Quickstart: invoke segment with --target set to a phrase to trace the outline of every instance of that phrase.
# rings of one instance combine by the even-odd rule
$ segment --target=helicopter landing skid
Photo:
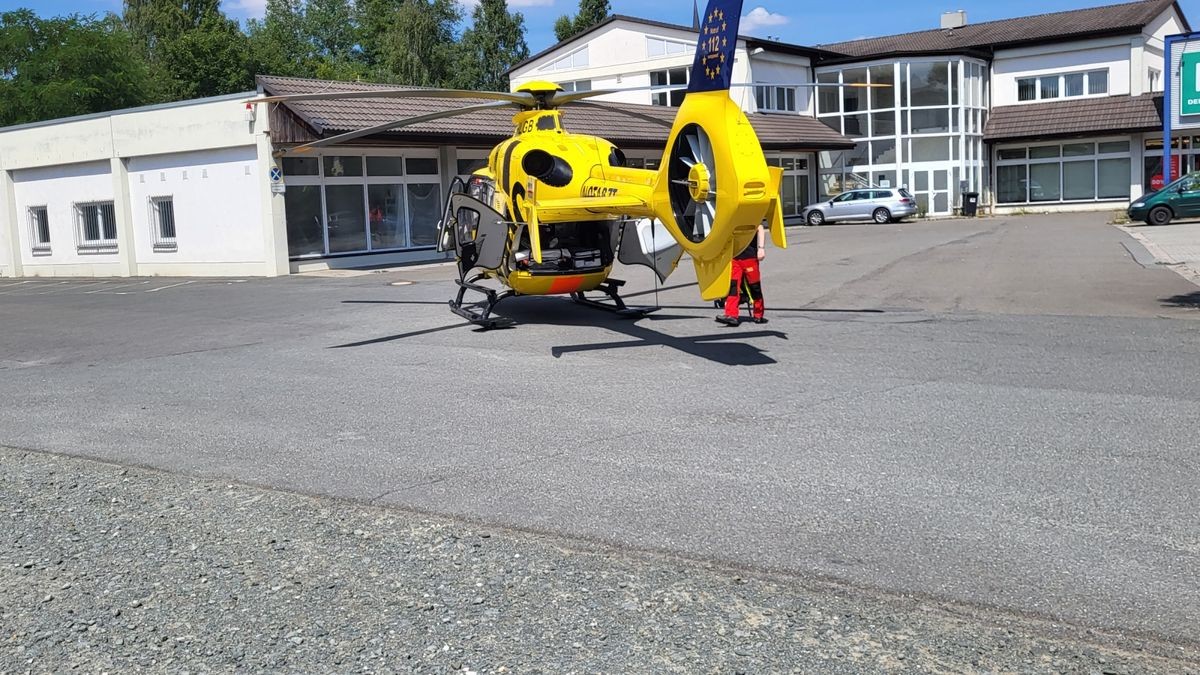
[[[627,306],[619,294],[619,288],[625,284],[624,280],[614,279],[609,279],[601,285],[597,286],[595,290],[603,292],[611,302],[606,302],[592,299],[587,297],[584,292],[576,292],[571,294],[572,299],[579,304],[613,313],[623,318],[630,318],[635,319],[643,317],[659,309],[655,307],[633,307]]]
[[[459,288],[456,298],[449,301],[451,311],[485,330],[496,328],[504,328],[512,326],[515,322],[511,319],[506,317],[492,317],[491,313],[499,302],[514,295],[512,290],[501,292],[473,283],[481,277],[474,277],[470,281],[456,280]],[[486,300],[464,306],[464,297],[468,289],[486,295]],[[478,311],[472,308],[483,303],[482,311]]]

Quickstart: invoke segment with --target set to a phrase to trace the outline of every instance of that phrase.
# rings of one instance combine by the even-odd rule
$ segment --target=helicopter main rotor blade
[[[348,132],[308,143],[278,152],[277,155],[290,154],[301,154],[312,149],[340,143],[376,133],[387,131],[425,122],[454,117],[481,111],[509,107],[517,104],[507,101],[496,101],[449,110],[441,111],[404,119],[391,121],[363,129]]]
[[[649,91],[659,93],[687,91],[689,84],[660,86],[658,85],[642,86],[619,89],[595,90],[553,98],[555,105],[561,105],[574,102],[579,98],[632,92]],[[796,88],[894,88],[894,85],[879,83],[829,83],[810,82],[806,83],[732,83],[730,88],[769,87]],[[569,97],[579,97],[565,100]]]
[[[615,93],[619,93],[623,90],[604,89],[606,90],[593,90],[582,92],[563,93],[554,95],[551,99],[551,104],[557,106],[566,105],[589,98]]]
[[[576,100],[569,104],[579,107],[590,107],[604,110],[636,118],[668,128],[673,128],[673,121],[659,118],[639,112],[621,108],[615,108],[601,103],[581,101]],[[555,99],[556,104],[559,102]]]
[[[377,90],[329,91],[303,94],[268,96],[263,96],[248,100],[247,103],[265,103],[334,100],[369,98],[434,98],[457,99],[487,99],[531,106],[538,102],[533,95],[523,92],[516,93],[443,89],[379,89]]]

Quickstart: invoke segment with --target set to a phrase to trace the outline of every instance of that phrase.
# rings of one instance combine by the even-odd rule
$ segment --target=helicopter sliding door
[[[465,272],[473,268],[480,268],[492,270],[500,268],[505,254],[509,224],[501,214],[478,200],[464,193],[455,193],[450,196],[447,211],[448,217],[444,227],[442,241],[448,243],[451,233],[461,270]]]
[[[620,237],[617,258],[621,263],[629,265],[642,265],[653,269],[662,282],[674,271],[684,251],[671,235],[666,227],[649,219],[625,220],[620,227]]]

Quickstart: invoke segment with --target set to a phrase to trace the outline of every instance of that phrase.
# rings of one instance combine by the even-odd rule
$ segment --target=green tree
[[[220,0],[124,0],[123,20],[163,82],[167,98],[175,99],[223,94],[251,88],[253,82],[248,40],[236,21],[229,18],[220,11]]]
[[[556,36],[559,41],[564,41],[583,32],[608,18],[611,14],[611,5],[609,0],[580,0],[578,12],[573,18],[565,15],[559,17],[554,26]]]
[[[252,68],[254,73],[298,77],[314,77],[315,71],[312,61],[312,47],[306,29],[303,0],[268,0],[263,20],[250,20],[247,26]]]
[[[359,35],[359,45],[365,62],[371,67],[377,66],[383,58],[385,37],[399,10],[408,0],[355,0],[356,19]]]
[[[457,42],[455,34],[461,15],[455,0],[405,0],[389,20],[377,46],[378,62],[372,75],[378,80],[410,85],[438,87],[449,86],[455,79]]]
[[[501,91],[508,91],[507,70],[530,55],[525,39],[524,17],[519,13],[509,13],[506,0],[481,0],[473,13],[473,26],[465,31],[459,44],[460,60],[454,85],[462,88]]]
[[[149,69],[133,39],[119,19],[112,15],[101,18],[73,16],[40,19],[29,10],[0,13],[0,115],[0,124],[7,125],[99,112],[141,105],[156,100],[159,95]]]
[[[236,22],[219,13],[213,13],[202,18],[198,26],[163,42],[160,48],[159,64],[164,67],[169,79],[167,85],[170,98],[176,100],[205,97],[250,90],[254,88],[248,39]]]
[[[357,27],[353,20],[353,8],[349,0],[308,0],[304,14],[304,25],[305,31],[312,44],[314,53],[321,57],[332,60],[353,60],[357,55],[358,32]]]

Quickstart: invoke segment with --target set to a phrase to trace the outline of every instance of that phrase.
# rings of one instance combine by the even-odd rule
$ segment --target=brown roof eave
[[[966,48],[962,49],[936,50],[902,51],[883,52],[857,56],[843,55],[837,57],[814,62],[813,66],[818,67],[830,65],[847,65],[862,62],[892,59],[903,57],[942,56],[966,56],[986,61],[990,61],[993,57],[992,53],[986,50]]]
[[[983,141],[988,144],[1015,142],[1032,142],[1081,138],[1093,138],[1097,136],[1106,136],[1161,131],[1161,127],[1147,127],[1143,126],[1114,129],[1099,129],[1092,131],[1076,131],[1065,133],[1043,133],[1031,135],[1016,135],[994,136],[985,135]]]

